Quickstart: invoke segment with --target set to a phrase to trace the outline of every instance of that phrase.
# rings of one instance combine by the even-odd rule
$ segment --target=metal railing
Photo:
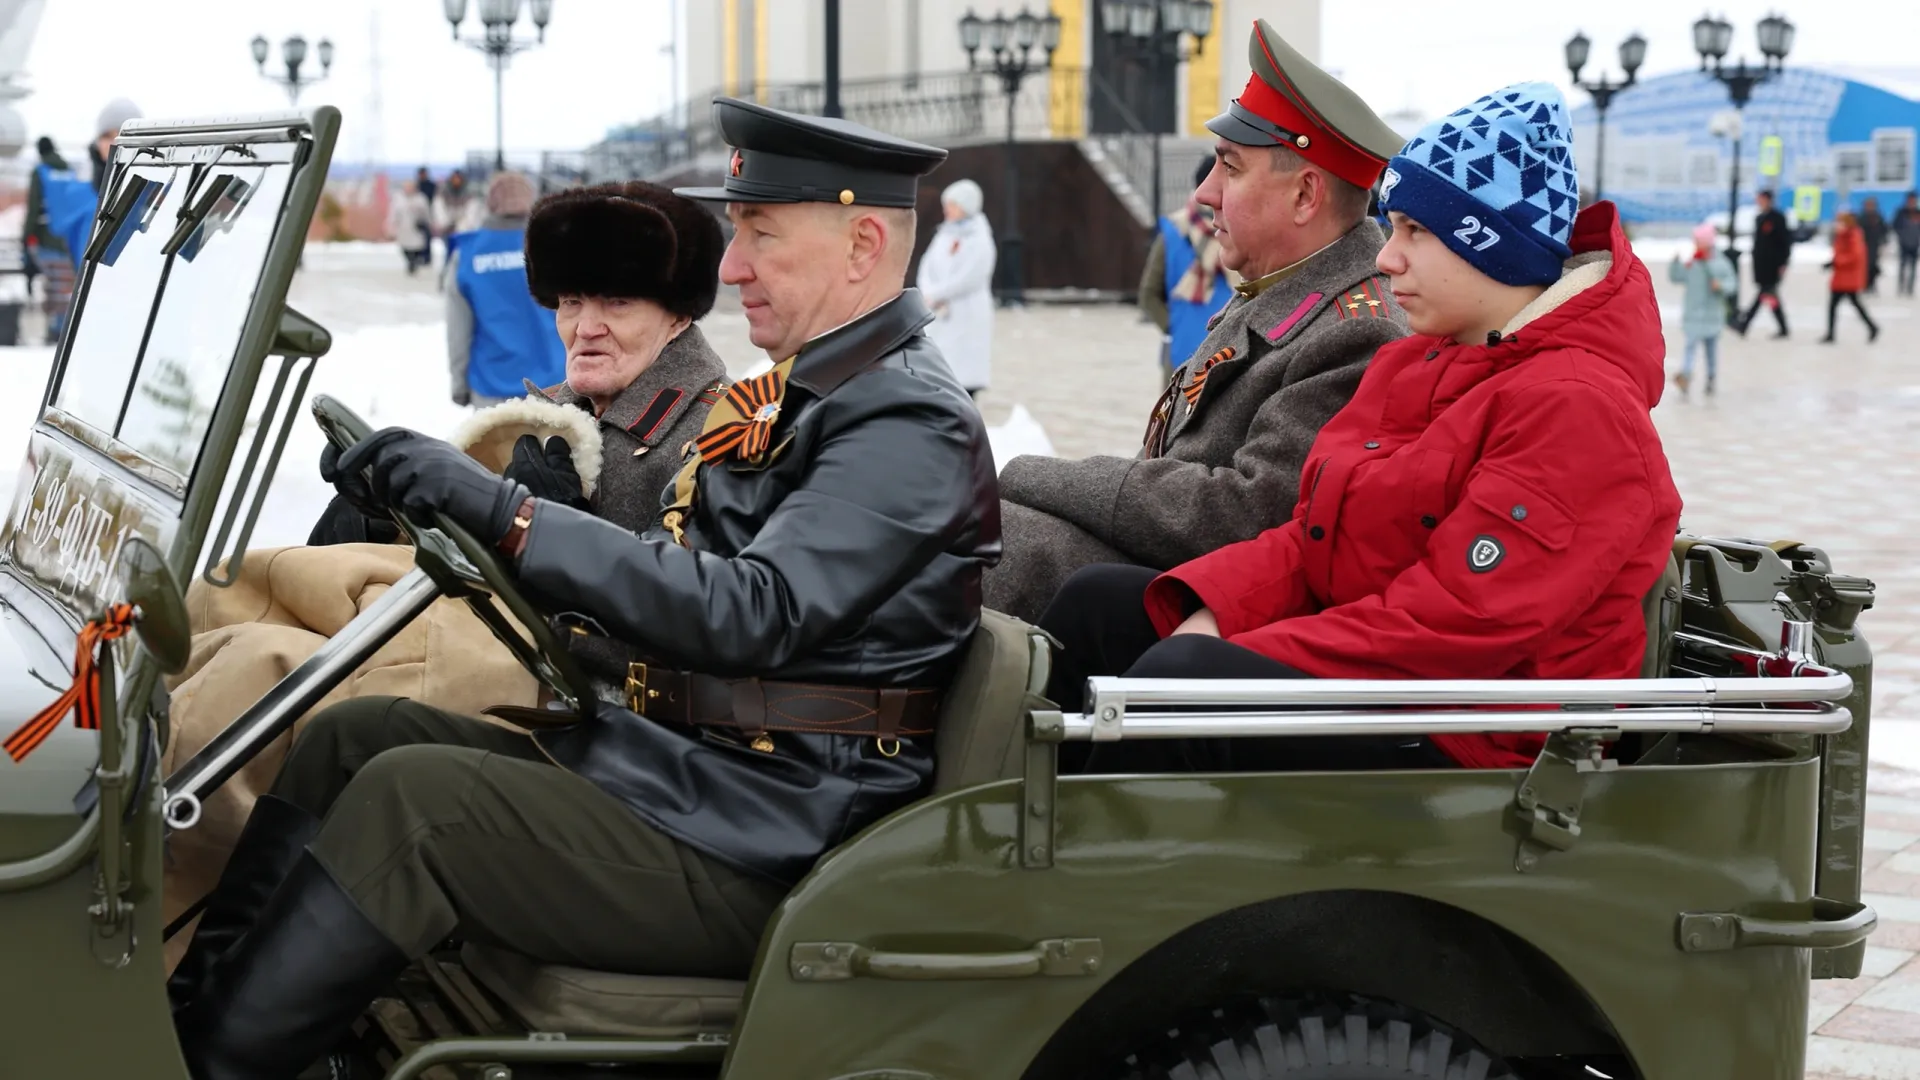
[[[1768,652],[1684,631],[1675,634],[1675,650],[1735,670],[1739,675],[1607,680],[1242,680],[1090,678],[1087,685],[1087,712],[1062,716],[1064,739],[1101,742],[1131,738],[1197,738],[1318,735],[1540,732],[1603,728],[1626,732],[1734,732],[1780,734],[1835,734],[1849,729],[1852,713],[1841,705],[1854,691],[1850,676],[1812,661],[1812,625],[1789,619],[1783,625],[1779,651]]]
[[[1063,716],[1065,740],[1106,742],[1120,739],[1321,735],[1537,732],[1602,727],[1628,732],[1709,731],[1830,734],[1847,730],[1852,714],[1837,703],[1852,694],[1852,680],[1844,673],[1815,669],[1820,673],[1796,678],[1700,678],[1604,680],[1217,680],[1093,678],[1088,681],[1088,712]]]

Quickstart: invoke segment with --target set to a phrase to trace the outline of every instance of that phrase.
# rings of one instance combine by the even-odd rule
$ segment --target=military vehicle
[[[451,941],[376,1001],[316,1076],[454,1077],[673,1076],[794,1080],[1034,1078],[1598,1078],[1788,1080],[1803,1074],[1809,979],[1855,976],[1875,915],[1859,902],[1871,652],[1856,622],[1874,591],[1803,544],[1681,538],[1669,574],[1646,598],[1649,641],[1641,680],[1532,682],[1242,682],[1094,680],[1087,713],[1066,715],[1043,697],[1050,643],[1034,629],[989,612],[944,708],[937,790],[826,856],[777,912],[746,981],[650,977],[547,966],[502,950]],[[340,122],[325,109],[193,124],[133,123],[123,133],[78,286],[77,313],[58,352],[0,544],[0,736],[41,712],[78,678],[81,723],[41,721],[0,764],[0,1077],[184,1080],[163,985],[160,873],[168,833],[194,827],[199,801],[437,595],[468,596],[564,701],[578,677],[509,573],[457,528],[413,530],[419,566],[172,777],[157,775],[168,715],[159,676],[183,664],[188,636],[178,582],[230,580],[328,334],[284,304]],[[1199,775],[1059,775],[1059,746],[1076,740],[1491,730],[1550,732],[1545,750],[1529,770]],[[316,399],[312,412],[337,443],[364,429],[339,403]]]

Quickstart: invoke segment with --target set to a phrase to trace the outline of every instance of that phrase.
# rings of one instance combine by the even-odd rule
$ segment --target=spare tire
[[[1171,1032],[1159,1044],[1130,1056],[1122,1076],[1129,1080],[1465,1080],[1514,1080],[1506,1064],[1463,1034],[1426,1015],[1391,1003],[1343,997],[1299,999],[1263,999],[1247,1006],[1223,1008]]]

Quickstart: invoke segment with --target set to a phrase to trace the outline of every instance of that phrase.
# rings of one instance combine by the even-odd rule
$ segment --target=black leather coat
[[[538,505],[518,567],[520,579],[553,612],[578,612],[662,664],[728,677],[749,676],[873,687],[941,687],[949,680],[979,617],[982,573],[1000,554],[996,471],[980,415],[922,330],[932,315],[911,289],[875,311],[806,344],[792,369],[768,456],[762,463],[702,465],[684,548],[659,529],[641,537],[563,505]],[[907,740],[892,757],[867,738],[778,732],[773,753],[758,752],[711,731],[693,732],[648,721],[624,709],[605,707],[579,724],[538,736],[553,759],[613,793],[654,826],[732,865],[784,882],[797,881],[823,852],[920,793],[932,775],[931,740]]]

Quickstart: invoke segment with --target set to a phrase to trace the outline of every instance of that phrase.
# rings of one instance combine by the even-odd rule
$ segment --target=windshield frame
[[[300,126],[244,127],[228,131],[199,128],[200,138],[169,139],[156,124],[156,130],[135,133],[131,126],[116,143],[109,164],[112,171],[102,204],[109,206],[135,168],[165,167],[177,170],[172,182],[182,184],[182,199],[203,174],[233,164],[286,166],[289,176],[274,212],[273,232],[258,275],[250,284],[255,298],[261,293],[277,250],[284,241],[286,212],[311,158],[311,134]],[[181,256],[176,252],[166,255],[146,315],[138,349],[127,370],[113,431],[106,430],[57,404],[71,367],[73,350],[99,268],[92,260],[84,260],[75,286],[73,316],[59,344],[42,401],[40,421],[101,454],[172,500],[184,500],[194,479],[126,442],[118,434],[142,375],[153,326],[167,298],[171,275]],[[237,332],[219,398],[224,400],[258,311],[252,310]],[[203,461],[214,428],[210,420],[193,453],[196,463]],[[155,224],[163,235],[173,230],[172,219]],[[256,380],[260,360],[251,365]]]

